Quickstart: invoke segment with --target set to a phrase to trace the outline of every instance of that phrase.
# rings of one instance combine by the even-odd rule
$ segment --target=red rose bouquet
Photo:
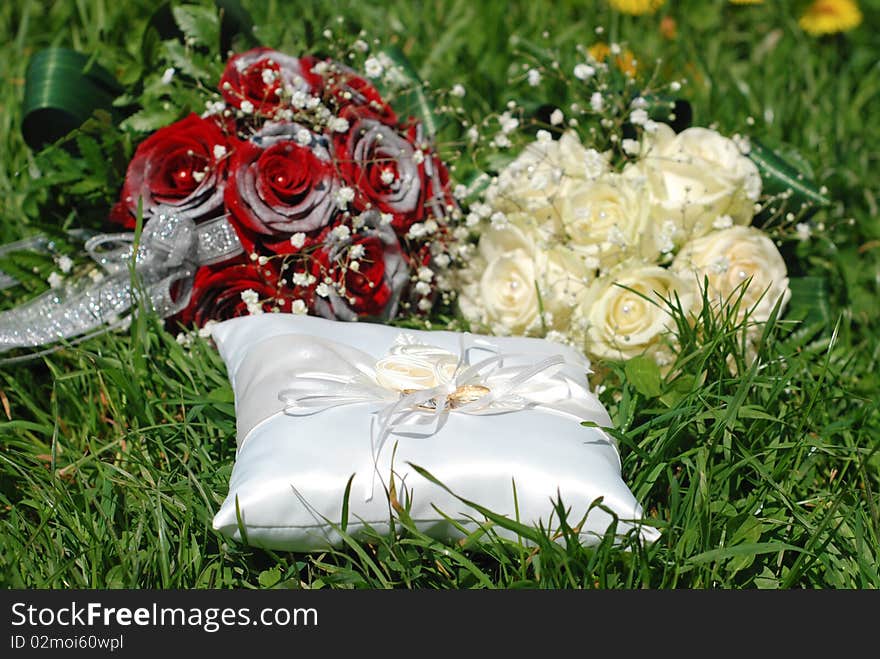
[[[198,325],[243,314],[270,311],[308,313],[344,320],[393,318],[397,313],[423,314],[431,308],[437,291],[438,271],[448,263],[448,219],[455,210],[446,170],[419,121],[399,117],[371,83],[343,64],[313,57],[293,57],[264,47],[231,57],[218,85],[224,101],[213,104],[203,116],[193,114],[157,131],[141,143],[129,165],[121,197],[111,213],[111,219],[129,229],[135,227],[139,208],[146,227],[158,213],[190,219],[200,242],[213,234],[198,229],[216,221],[229,222],[242,249],[218,262],[198,264],[191,281],[170,290],[178,300],[173,320]]]

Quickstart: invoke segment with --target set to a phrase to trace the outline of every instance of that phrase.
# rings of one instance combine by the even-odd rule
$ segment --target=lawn
[[[144,313],[124,332],[104,335],[29,362],[0,365],[0,586],[22,588],[510,588],[880,588],[880,339],[880,177],[880,33],[880,2],[862,0],[863,25],[845,35],[814,38],[798,27],[799,2],[738,6],[722,0],[671,0],[655,16],[629,17],[613,13],[604,1],[502,2],[463,0],[376,3],[245,1],[262,43],[293,54],[328,49],[333,40],[374,39],[400,48],[432,89],[466,88],[461,103],[468,118],[497,112],[524,90],[507,79],[523,42],[569,51],[600,39],[622,42],[662,80],[688,79],[681,93],[694,109],[694,123],[796,149],[834,202],[813,217],[812,237],[783,243],[790,276],[810,283],[797,289],[798,307],[812,309],[803,323],[786,316],[767,325],[756,361],[745,360],[732,322],[705,315],[680,338],[693,357],[683,367],[688,387],[670,380],[655,393],[626,380],[623,364],[598,364],[607,377],[602,397],[617,425],[625,479],[663,536],[652,546],[606,541],[593,549],[537,533],[533,546],[499,539],[488,521],[483,533],[450,547],[429,538],[394,511],[396,531],[315,555],[267,552],[229,541],[212,530],[210,521],[225,496],[236,448],[233,399],[223,363],[208,341],[183,346],[154,318]],[[126,161],[109,162],[103,184],[88,190],[88,203],[71,204],[65,187],[26,146],[20,129],[27,58],[47,46],[67,46],[89,55],[123,80],[136,74],[143,29],[159,2],[13,0],[0,5],[0,241],[8,242],[48,227],[107,229],[100,221],[117,194]],[[6,307],[46,287],[41,263],[34,262],[39,274],[0,294]],[[468,168],[455,143],[456,124],[445,126],[440,148],[459,174]],[[116,147],[127,154],[144,134],[130,131]],[[728,354],[739,363],[732,375]]]

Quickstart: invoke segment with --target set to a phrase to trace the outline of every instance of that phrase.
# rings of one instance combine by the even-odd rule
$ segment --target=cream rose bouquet
[[[825,200],[786,161],[746,138],[688,124],[689,106],[668,96],[681,90],[681,80],[662,86],[637,81],[633,57],[605,62],[591,49],[565,74],[557,59],[545,67],[537,63],[523,74],[532,87],[549,75],[565,80],[573,96],[585,100],[566,107],[544,106],[528,118],[526,108],[511,101],[506,111],[472,129],[472,142],[489,148],[501,166],[477,180],[485,184],[469,203],[464,221],[471,238],[461,249],[466,267],[459,272],[459,308],[473,329],[504,335],[541,336],[571,344],[595,359],[626,360],[645,354],[662,366],[670,364],[679,350],[675,331],[682,318],[691,324],[702,312],[723,313],[739,324],[750,341],[774,313],[782,314],[791,296],[787,267],[777,245],[781,237],[810,235],[809,215]],[[526,143],[517,150],[514,141],[527,132]]]

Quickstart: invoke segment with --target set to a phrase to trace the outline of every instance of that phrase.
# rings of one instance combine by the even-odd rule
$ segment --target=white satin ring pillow
[[[240,523],[250,545],[299,552],[338,546],[345,488],[353,476],[348,505],[347,532],[356,537],[367,525],[382,534],[389,531],[389,504],[385,494],[392,470],[399,499],[404,489],[410,499],[410,515],[423,532],[442,540],[462,537],[445,515],[472,532],[482,516],[460,500],[465,499],[528,525],[554,524],[553,501],[562,498],[571,525],[588,515],[580,530],[584,544],[596,544],[616,518],[618,535],[637,527],[644,541],[655,541],[660,533],[639,523],[644,512],[622,479],[616,443],[602,429],[582,426],[584,419],[610,427],[608,413],[587,386],[588,360],[574,349],[542,339],[480,336],[442,331],[417,331],[376,324],[332,321],[303,315],[265,314],[232,319],[213,326],[212,333],[228,371],[235,398],[238,449],[227,496],[214,519],[215,530],[241,541]],[[446,487],[440,487],[410,466],[420,466]],[[496,526],[497,534],[515,536]],[[601,496],[602,507],[590,506]]]

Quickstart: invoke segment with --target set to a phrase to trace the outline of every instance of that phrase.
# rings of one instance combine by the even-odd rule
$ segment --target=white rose
[[[616,174],[609,174],[595,181],[569,180],[562,186],[562,224],[571,246],[589,261],[596,260],[604,271],[609,269],[631,256],[640,256],[648,260],[655,260],[659,252],[651,235],[650,206],[642,185],[633,179],[629,179]]]
[[[581,143],[577,133],[573,131],[566,131],[557,142],[558,155],[559,163],[566,177],[590,180],[597,178],[610,171],[610,167],[607,156],[593,149],[586,149]]]
[[[700,286],[708,279],[709,297],[720,304],[725,302],[734,303],[738,299],[745,282],[750,281],[742,296],[738,316],[740,320],[749,310],[751,321],[766,322],[778,300],[782,299],[783,308],[790,298],[789,281],[784,260],[771,240],[761,231],[753,227],[736,226],[692,240],[684,246],[672,264],[672,269],[686,276],[691,276]]]
[[[566,332],[574,303],[591,276],[580,257],[567,247],[547,242],[531,223],[515,219],[502,227],[488,227],[481,236],[477,255],[462,275],[459,297],[459,306],[464,316],[472,322],[488,326],[495,334],[539,334],[546,328]]]
[[[652,265],[634,265],[596,281],[584,292],[576,310],[574,323],[583,329],[585,349],[592,357],[619,360],[628,359],[641,354],[651,354],[660,364],[670,362],[672,357],[663,338],[675,327],[665,300],[674,300],[676,293],[685,314],[692,314],[697,303],[696,287],[692,280],[680,278],[677,274],[663,267]]]
[[[501,255],[488,263],[479,281],[479,302],[486,322],[493,328],[493,332],[501,334],[523,334],[532,329],[539,323],[540,307],[536,285],[536,269],[534,260],[529,253],[521,249],[517,249],[509,253]]]
[[[704,235],[712,230],[713,223],[720,217],[729,216],[735,224],[749,224],[754,214],[754,205],[761,193],[761,176],[755,164],[742,154],[734,142],[713,130],[697,127],[687,129],[676,135],[666,124],[658,124],[654,135],[646,135],[646,155],[637,163],[627,166],[625,176],[646,180],[651,197],[653,220],[664,234],[657,236],[659,250],[664,251],[670,240],[679,245],[689,239]]]
[[[592,277],[592,273],[587,269],[582,258],[568,247],[557,245],[547,249],[539,249],[535,255],[536,274],[543,312],[543,323],[547,329],[565,333],[569,330],[570,320],[578,298]]]
[[[540,232],[535,221],[528,214],[514,213],[508,216],[508,221],[501,225],[488,225],[481,231],[478,250],[485,262],[490,262],[501,256],[517,249],[521,249],[529,253],[533,252],[538,241],[547,237]]]
[[[574,132],[568,131],[558,140],[538,140],[527,145],[517,158],[501,171],[495,183],[487,190],[486,199],[492,207],[505,213],[526,212],[542,222],[554,223],[558,220],[560,198],[559,191],[562,184],[569,178],[587,179],[595,178],[609,170],[607,160],[596,151],[585,149]]]

